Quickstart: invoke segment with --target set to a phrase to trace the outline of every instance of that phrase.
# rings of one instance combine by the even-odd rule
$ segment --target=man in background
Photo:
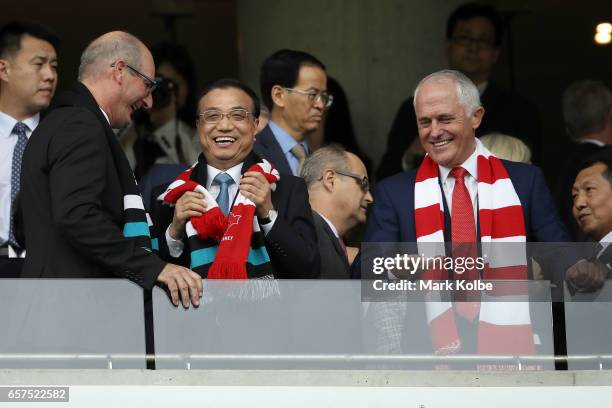
[[[13,204],[20,190],[20,174],[23,152],[30,136],[40,122],[40,111],[48,107],[56,89],[58,74],[57,48],[59,40],[55,35],[42,26],[32,23],[13,21],[0,28],[0,251],[0,277],[17,277],[22,267],[22,260],[14,259],[23,253],[23,242],[19,242],[15,221],[13,215]]]
[[[556,188],[557,204],[562,218],[574,240],[583,241],[587,239],[583,231],[575,221],[572,212],[572,188],[582,162],[588,157],[607,145],[612,144],[612,94],[606,85],[601,81],[583,80],[574,83],[567,87],[563,94],[563,114],[567,132],[574,145],[571,154],[563,163]]]
[[[342,237],[352,228],[359,224],[365,223],[368,206],[374,201],[369,190],[369,182],[366,169],[363,163],[355,154],[348,152],[338,145],[330,145],[316,150],[305,162],[301,174],[307,185],[317,234],[319,250],[321,257],[321,279],[350,279],[349,264],[354,259],[356,248],[348,249],[345,245]]]
[[[529,146],[532,152],[532,161],[537,165],[541,155],[541,128],[537,110],[534,104],[511,91],[502,88],[490,79],[498,59],[504,33],[504,22],[502,17],[492,6],[475,3],[467,3],[457,8],[448,18],[446,32],[448,62],[450,69],[460,71],[470,79],[477,87],[482,104],[486,112],[476,133],[476,137],[493,132],[503,133],[519,138]],[[413,106],[413,98],[408,98],[401,106],[396,116],[388,137],[387,148],[376,174],[378,180],[402,171],[402,163],[405,153],[412,168],[418,166],[420,159],[425,153],[418,140],[417,122]]]
[[[324,65],[312,55],[304,52],[284,49],[276,52],[266,59],[261,67],[260,82],[262,99],[270,112],[270,120],[267,127],[257,135],[254,152],[273,163],[281,174],[299,175],[304,162],[310,151],[306,136],[319,128],[325,110],[332,104],[333,98],[327,91],[327,78]]]

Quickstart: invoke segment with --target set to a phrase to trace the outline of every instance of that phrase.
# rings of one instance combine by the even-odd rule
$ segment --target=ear
[[[121,60],[117,60],[119,61],[116,61],[113,67],[111,67],[112,71],[112,78],[120,85],[123,83],[124,79],[124,75],[127,69],[125,61]]]
[[[480,125],[485,112],[485,110],[483,106],[479,106],[473,113],[470,119],[472,124],[472,129],[476,130]]]
[[[274,85],[271,90],[271,94],[272,100],[274,104],[280,107],[284,107],[285,103],[284,99],[286,94],[283,89],[280,85]]]
[[[335,172],[329,169],[323,172],[321,182],[325,190],[329,191],[329,192],[333,191],[334,187],[335,179]]]
[[[7,60],[1,59],[0,60],[0,80],[7,82],[8,82],[10,73],[10,64]]]

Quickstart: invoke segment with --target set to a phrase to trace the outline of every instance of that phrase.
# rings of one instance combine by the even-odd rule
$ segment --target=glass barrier
[[[612,369],[612,281],[608,280],[600,290],[590,293],[577,292],[565,284],[565,324],[568,360],[568,370],[581,370],[586,369],[590,370],[607,369]]]
[[[1,279],[0,286],[0,368],[141,368],[146,368],[144,325],[143,290],[136,285],[120,279],[96,279],[82,280],[60,279]]]
[[[462,369],[521,370],[554,369],[550,284],[546,281],[522,282],[522,299],[502,302],[488,297],[480,305],[482,313],[490,317],[501,312],[528,318],[528,327],[503,327],[500,332],[489,332],[482,321],[456,321],[458,339],[462,343],[449,355],[433,354],[434,336],[428,308],[433,303],[423,298],[422,293],[404,293],[405,297],[394,301],[362,302],[362,282],[355,280],[257,280],[237,281],[205,280],[203,297],[199,308],[174,307],[163,290],[156,288],[153,292],[153,300],[156,368],[161,369],[438,369]],[[526,328],[534,347],[526,356],[479,351],[478,342],[491,345],[490,350],[495,350],[495,342],[514,342],[513,335],[523,338]],[[537,302],[528,302],[533,297]]]

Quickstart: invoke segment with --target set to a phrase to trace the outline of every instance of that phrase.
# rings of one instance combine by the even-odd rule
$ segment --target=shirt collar
[[[582,144],[587,143],[591,143],[596,145],[599,147],[604,147],[605,145],[606,144],[600,141],[601,140],[586,138],[581,138],[583,139],[579,139],[577,142]]]
[[[231,176],[234,181],[236,185],[239,185],[243,163],[240,163],[227,170],[223,171],[216,168],[212,166],[207,164],[207,173],[206,190],[210,189],[214,179],[218,174],[224,172]]]
[[[268,124],[280,146],[284,154],[289,153],[293,147],[299,143],[303,146],[307,154],[309,153],[308,145],[307,145],[306,141],[298,142],[288,133],[283,129],[275,123],[270,120]]]
[[[604,250],[611,244],[612,244],[612,231],[609,231],[607,235],[602,238],[599,242],[602,246]]]
[[[323,219],[327,223],[337,239],[339,236],[338,232],[336,228],[331,221],[322,214],[320,213],[318,213]]]
[[[477,180],[477,158],[478,150],[477,145],[475,140],[475,147],[474,152],[470,155],[466,161],[459,166],[467,170],[469,174]],[[453,168],[448,168],[438,164],[441,181],[443,183],[445,183],[452,169]]]
[[[3,133],[6,132],[3,136],[9,137],[15,125],[18,121],[11,116],[3,112],[0,112],[0,128]],[[33,130],[38,126],[40,119],[40,113],[37,113],[33,116],[20,121],[27,126],[29,131],[26,132],[26,136],[29,137]]]
[[[106,120],[109,124],[110,126],[110,121],[108,116],[104,110],[100,107],[99,107],[104,116]]]

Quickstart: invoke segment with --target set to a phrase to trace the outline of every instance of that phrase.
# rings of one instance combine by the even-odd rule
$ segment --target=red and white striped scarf
[[[255,209],[255,204],[239,192],[227,217],[222,212],[213,196],[201,185],[190,179],[194,166],[181,173],[175,181],[169,185],[165,192],[157,198],[173,206],[186,191],[196,191],[203,194],[207,210],[202,215],[190,218],[186,227],[186,231],[195,231],[201,239],[212,238],[220,242],[214,261],[208,272],[207,277],[211,279],[247,279],[246,260],[248,256],[251,238],[253,231]],[[272,192],[276,189],[276,184],[280,178],[279,173],[270,162],[264,160],[253,165],[247,170],[261,173],[271,185]]]
[[[527,280],[527,263],[525,251],[503,251],[503,245],[493,245],[504,242],[526,243],[526,238],[524,217],[520,201],[503,163],[489,151],[476,138],[478,186],[477,190],[478,212],[481,238],[482,254],[487,256],[482,278],[486,280]],[[478,324],[478,352],[482,354],[533,354],[534,346],[528,302],[524,290],[514,290],[503,292],[482,300]],[[417,172],[415,187],[415,219],[417,242],[419,253],[429,257],[445,256],[444,237],[444,210],[441,190],[438,179],[439,166],[427,155]],[[429,293],[426,308],[434,352],[440,355],[457,353],[461,348],[461,340],[458,336],[453,305],[449,302],[439,301],[435,294]],[[430,270],[423,273],[422,279],[441,280],[449,279],[446,271]]]

